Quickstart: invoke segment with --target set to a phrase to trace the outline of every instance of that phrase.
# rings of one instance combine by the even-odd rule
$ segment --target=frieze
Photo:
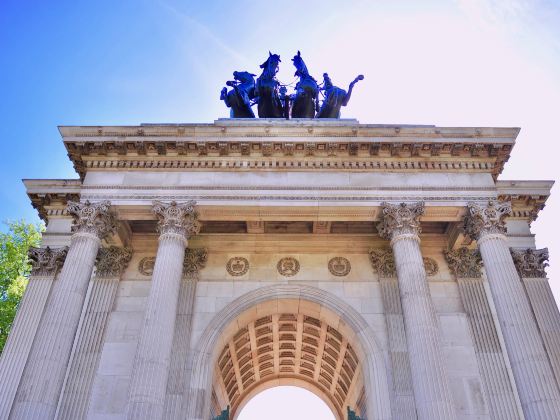
[[[343,257],[334,257],[329,260],[328,264],[328,268],[330,273],[335,276],[341,277],[346,276],[350,273],[351,267],[350,261]]]
[[[511,249],[511,252],[514,263],[520,276],[524,278],[546,278],[546,273],[545,268],[548,267],[548,261],[549,257],[548,248],[538,250],[536,249],[528,248],[526,249]]]
[[[183,277],[187,279],[196,279],[200,270],[204,268],[206,265],[208,257],[208,252],[206,248],[186,248],[183,264]],[[139,263],[138,268],[139,273],[145,276],[152,276],[154,270],[156,258],[155,256],[151,256],[142,258]]]
[[[277,264],[277,269],[279,273],[283,276],[290,277],[295,275],[299,272],[300,268],[300,263],[296,258],[290,257],[286,257],[279,260]]]
[[[226,265],[226,269],[229,274],[236,277],[245,275],[249,269],[249,262],[246,258],[242,257],[234,257],[229,259]]]

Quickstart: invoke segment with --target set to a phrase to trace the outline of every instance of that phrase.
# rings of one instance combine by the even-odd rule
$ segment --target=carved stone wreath
[[[423,260],[424,265],[427,276],[433,276],[437,274],[439,270],[439,268],[437,262],[433,259],[428,257],[424,257]]]
[[[155,262],[155,257],[146,257],[142,259],[141,259],[139,263],[138,269],[141,274],[147,276],[151,276],[153,273]]]
[[[348,275],[351,269],[351,265],[348,259],[341,257],[335,257],[330,259],[328,263],[328,267],[329,271],[332,275],[341,277]]]
[[[227,272],[232,276],[242,276],[248,272],[249,268],[249,262],[246,258],[242,257],[233,257],[227,262],[226,267]]]
[[[284,276],[289,277],[296,275],[299,271],[300,267],[299,261],[292,257],[286,257],[279,260],[277,264],[277,269],[279,273]]]

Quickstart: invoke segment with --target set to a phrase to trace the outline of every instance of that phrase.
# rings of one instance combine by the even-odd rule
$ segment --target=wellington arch
[[[235,419],[248,401],[259,392],[278,385],[293,385],[308,389],[324,401],[337,419],[560,419],[560,316],[546,277],[547,249],[537,249],[530,225],[544,209],[553,181],[503,180],[500,175],[514,149],[519,128],[364,124],[352,119],[227,118],[205,123],[122,126],[65,126],[58,128],[77,175],[76,179],[25,179],[26,193],[46,225],[41,247],[30,250],[33,271],[0,362],[0,419],[165,419],[216,420]]]

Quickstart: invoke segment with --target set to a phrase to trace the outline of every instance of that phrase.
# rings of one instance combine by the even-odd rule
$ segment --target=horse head
[[[272,54],[269,50],[269,56],[266,61],[259,66],[264,70],[262,76],[266,76],[270,78],[274,77],[278,71],[278,66],[281,61],[280,55],[276,54]]]
[[[295,55],[292,59],[293,64],[296,68],[296,73],[295,71],[294,76],[297,76],[301,78],[305,77],[309,75],[308,70],[301,56],[301,54],[299,50],[298,49],[297,55]]]
[[[248,72],[246,71],[241,72],[236,70],[233,74],[235,80],[236,80],[243,84],[249,83],[253,83],[254,84],[256,75]]]

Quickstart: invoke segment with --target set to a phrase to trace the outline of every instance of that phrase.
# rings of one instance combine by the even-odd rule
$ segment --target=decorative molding
[[[397,274],[396,265],[393,252],[391,249],[382,249],[374,248],[369,251],[370,260],[374,272],[379,274],[379,276],[386,278],[396,278]],[[430,277],[436,275],[439,271],[439,267],[437,263],[433,258],[427,257],[423,257],[423,261],[426,273],[426,275]]]
[[[459,278],[480,278],[482,275],[482,268],[483,262],[480,253],[478,249],[471,250],[465,247],[454,250],[444,251],[445,258],[452,273]]]
[[[63,265],[69,248],[67,246],[58,248],[51,248],[47,246],[46,248],[30,247],[28,253],[28,257],[31,262],[32,267],[31,276],[55,276],[56,274]]]
[[[183,236],[187,239],[199,233],[201,225],[198,219],[198,213],[195,208],[196,202],[192,200],[185,203],[180,204],[175,201],[168,203],[164,203],[160,201],[154,201],[152,209],[153,213],[158,217],[158,229],[161,234],[177,234]]]
[[[463,229],[467,235],[474,239],[478,240],[482,236],[489,234],[506,234],[505,218],[512,212],[511,203],[507,202],[498,202],[494,200],[489,200],[487,206],[482,206],[473,202],[468,203],[467,210],[467,215],[465,216]]]
[[[329,271],[332,275],[340,277],[347,276],[351,270],[351,265],[349,260],[343,257],[335,257],[330,259],[328,263],[328,267]]]
[[[226,265],[226,269],[229,274],[236,277],[245,275],[249,269],[249,262],[246,258],[242,257],[234,257],[229,259]]]
[[[206,248],[187,248],[185,251],[185,255],[183,265],[183,277],[187,279],[198,279],[199,271],[205,267],[207,262],[208,256],[208,252]]]
[[[120,277],[127,267],[132,257],[132,249],[128,247],[123,248],[115,246],[111,246],[106,248],[100,248],[96,260],[96,277]]]
[[[549,258],[548,248],[544,248],[539,250],[530,248],[525,249],[511,249],[511,254],[518,272],[522,278],[546,278],[546,273],[545,268],[549,266],[548,262]]]
[[[74,223],[72,227],[72,232],[87,233],[97,236],[101,239],[116,231],[116,220],[114,216],[111,212],[111,204],[107,200],[95,203],[86,200],[85,202],[78,202],[68,201],[67,208],[67,212],[74,217]]]
[[[391,240],[400,235],[409,234],[417,235],[421,234],[420,217],[425,212],[424,202],[418,202],[413,204],[401,203],[396,205],[385,202],[381,203],[382,209],[381,221],[377,225],[378,232],[382,238]]]
[[[279,260],[277,264],[277,269],[279,273],[283,276],[290,277],[295,275],[299,272],[300,268],[300,263],[296,258],[290,257],[286,257]]]
[[[80,194],[76,192],[69,192],[59,191],[61,192],[37,193],[32,193],[28,192],[28,197],[30,198],[32,206],[38,211],[38,216],[44,221],[48,221],[49,216],[63,216],[68,214],[66,208],[69,201],[79,202],[80,198]],[[71,187],[75,189],[76,185]]]

